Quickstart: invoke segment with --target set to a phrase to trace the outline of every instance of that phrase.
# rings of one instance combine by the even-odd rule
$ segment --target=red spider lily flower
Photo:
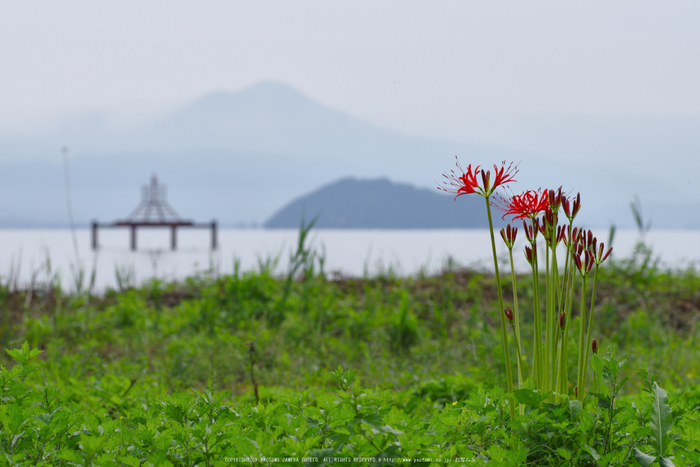
[[[597,354],[598,346],[597,339],[594,338],[592,341],[592,350],[593,354]]]
[[[511,308],[509,304],[504,310],[504,313],[506,317],[506,318],[511,324],[513,321],[513,313]]]
[[[470,163],[465,173],[458,161],[456,164],[462,174],[460,175],[453,170],[442,175],[447,179],[443,186],[438,186],[438,189],[449,193],[456,194],[455,199],[460,195],[475,193],[485,197],[489,198],[496,188],[515,181],[514,177],[519,170],[511,164],[506,169],[504,161],[500,169],[494,164],[495,177],[492,185],[490,171],[482,171],[478,165],[473,171]],[[479,185],[476,177],[481,174],[482,185]]]
[[[476,177],[481,171],[480,166],[477,166],[473,171],[471,163],[468,167],[465,173],[457,159],[456,164],[462,175],[458,175],[453,169],[448,173],[444,173],[443,175],[447,180],[447,182],[443,182],[445,186],[437,186],[438,189],[452,194],[456,194],[455,199],[459,196],[466,194],[479,193],[480,188]]]
[[[512,220],[530,218],[534,218],[538,215],[549,210],[549,206],[548,195],[546,191],[534,191],[530,190],[518,195],[514,195],[507,199],[497,195],[495,199],[494,206],[499,209],[505,212],[503,219],[509,215],[513,216]]]
[[[518,229],[512,227],[509,223],[506,228],[500,230],[500,234],[509,250],[513,248],[517,234]]]
[[[575,199],[571,203],[568,197],[563,197],[562,203],[564,210],[566,216],[569,221],[572,222],[578,213],[580,209],[581,205],[580,197],[580,193],[578,193]]]

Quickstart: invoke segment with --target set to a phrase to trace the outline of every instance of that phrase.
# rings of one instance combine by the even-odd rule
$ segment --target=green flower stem
[[[597,283],[598,269],[599,265],[596,263],[592,292],[591,303],[588,321],[588,325],[584,360],[583,377],[581,383],[579,387],[579,394],[583,394],[585,398],[585,382],[587,373],[588,363],[587,365],[588,360],[589,350],[591,349],[592,341],[591,329],[592,325],[593,317],[593,311],[595,303],[596,289]]]
[[[518,365],[519,379],[518,384],[519,388],[524,380],[524,378],[522,366]],[[520,362],[522,361],[522,355],[521,350],[519,345],[516,345],[517,360]],[[516,340],[517,344],[519,341],[514,323],[511,323],[511,329]],[[524,412],[525,407],[524,404],[518,404],[518,410],[520,415],[524,415],[525,411]]]
[[[497,287],[499,310],[499,314],[501,318],[501,323],[502,345],[505,359],[507,382],[507,389],[509,393],[513,393],[513,383],[511,363],[509,348],[507,340],[506,320],[504,308],[496,250],[491,211],[490,208],[489,197],[485,196],[489,225],[490,234]],[[511,420],[515,419],[515,407],[514,400],[511,398],[509,402]]]
[[[536,259],[534,259],[531,265],[532,270],[533,286],[534,291],[533,296],[534,338],[532,378],[536,388],[541,388],[540,384],[541,366],[541,317],[539,311],[539,288],[537,276],[538,274],[537,270]],[[534,244],[533,248],[537,246]]]
[[[570,249],[567,249],[567,258],[565,272],[565,282],[564,280],[565,289],[564,300],[566,319],[562,343],[563,349],[559,364],[559,384],[557,392],[568,395],[568,371],[567,367],[568,359],[568,339],[573,305],[574,285],[575,273],[573,256]]]
[[[594,370],[593,375],[593,389],[595,393],[599,393],[598,382],[598,375],[597,371]]]
[[[518,357],[517,361],[518,379],[518,386],[520,387],[525,379],[521,351],[521,345],[519,315],[517,291],[517,286],[512,249],[513,248],[509,248],[510,266],[511,270],[513,293],[513,301],[514,305],[513,309],[514,317],[514,333]]]
[[[533,302],[534,328],[535,326],[534,335],[533,380],[536,388],[541,390],[543,386],[542,362],[543,358],[542,339],[542,327],[541,318],[540,295],[538,261],[536,255],[537,247],[536,240],[531,245],[533,252],[532,270],[533,280]],[[533,217],[532,221],[533,231],[533,235],[536,235],[534,228],[535,221]]]
[[[550,374],[551,370],[550,366],[551,360],[551,346],[552,342],[551,335],[551,329],[552,320],[551,313],[552,309],[551,304],[551,288],[550,249],[545,238],[546,248],[545,246],[546,255],[545,260],[546,266],[545,289],[546,296],[545,299],[545,324],[544,322],[545,339],[543,369],[543,388],[545,392],[549,392],[550,388]]]
[[[582,276],[582,284],[580,316],[580,323],[579,346],[577,374],[577,387],[579,388],[578,399],[579,401],[583,401],[581,388],[582,388],[583,369],[585,365],[584,361],[585,349],[585,336],[584,332],[585,326],[585,321],[586,299],[585,299],[587,288],[587,274],[583,273]]]
[[[552,254],[551,277],[550,282],[552,287],[550,303],[552,309],[550,313],[552,321],[551,326],[552,349],[550,367],[550,390],[556,391],[557,386],[556,384],[557,352],[559,340],[559,309],[558,304],[561,299],[558,297],[559,281],[559,276],[556,251],[556,245],[555,241],[556,232],[555,230],[552,240]]]

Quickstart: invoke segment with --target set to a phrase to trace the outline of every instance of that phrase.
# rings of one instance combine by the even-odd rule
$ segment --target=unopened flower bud
[[[565,321],[565,314],[562,312],[559,317],[559,324],[561,329],[565,328],[564,327]]]
[[[578,193],[576,198],[573,202],[572,219],[576,216],[579,211],[581,207],[581,204],[580,193]]]
[[[578,387],[576,386],[574,387],[575,397],[579,398],[578,397]]]
[[[501,236],[508,249],[512,249],[514,245],[517,234],[517,228],[513,228],[509,223],[506,228],[502,228],[500,231]]]
[[[536,260],[537,255],[536,254],[536,250],[526,246],[525,249],[525,255],[528,262],[528,263],[532,265],[534,260]]]
[[[565,240],[567,231],[567,226],[559,226],[557,229],[557,233],[556,242],[557,244],[563,240]]]
[[[504,310],[505,315],[507,320],[512,323],[513,321],[513,313],[511,308],[509,304]]]
[[[597,354],[598,346],[597,339],[593,339],[592,342],[592,350],[593,354]]]
[[[481,171],[481,175],[484,189],[488,191],[490,187],[489,183],[490,175],[490,171]]]

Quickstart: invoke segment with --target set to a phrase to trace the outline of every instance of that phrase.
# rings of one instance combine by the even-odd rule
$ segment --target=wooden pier
[[[211,249],[215,251],[218,247],[217,234],[217,224],[216,220],[206,223],[196,223],[190,220],[181,219],[172,207],[167,203],[165,187],[158,184],[157,177],[153,174],[150,185],[142,186],[142,201],[125,220],[119,220],[109,223],[101,223],[96,220],[92,221],[92,249],[96,251],[99,247],[98,238],[98,232],[100,228],[121,228],[126,227],[130,229],[130,247],[133,252],[137,249],[137,229],[142,227],[153,228],[169,228],[171,232],[170,246],[173,251],[177,249],[177,231],[178,227],[191,228],[209,228],[211,232]]]

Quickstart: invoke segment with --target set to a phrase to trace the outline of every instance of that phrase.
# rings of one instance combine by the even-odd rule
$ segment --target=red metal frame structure
[[[211,249],[215,250],[217,246],[217,223],[215,219],[210,223],[195,223],[189,220],[183,220],[166,200],[166,187],[158,184],[157,177],[153,174],[150,184],[142,186],[142,201],[125,220],[120,220],[110,223],[100,223],[96,221],[92,221],[92,250],[98,249],[98,228],[130,227],[131,232],[131,250],[137,250],[137,227],[169,227],[171,231],[171,250],[177,250],[177,227],[211,228]]]

